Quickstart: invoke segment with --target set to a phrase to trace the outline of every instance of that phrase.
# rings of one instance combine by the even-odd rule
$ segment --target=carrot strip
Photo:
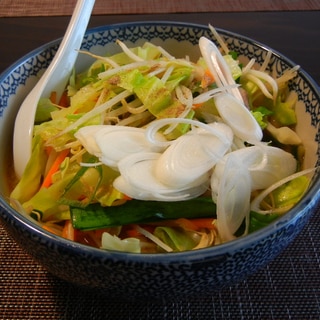
[[[62,95],[59,101],[59,106],[64,107],[68,107],[70,105],[69,100],[69,98],[66,90]]]
[[[53,163],[46,176],[41,186],[41,188],[48,188],[52,183],[52,177],[54,173],[58,171],[60,165],[69,153],[69,149],[67,149],[60,152],[57,157]]]
[[[133,237],[137,238],[142,235],[141,234],[140,232],[139,232],[135,229],[127,229],[125,233],[126,237]]]
[[[205,228],[208,229],[214,229],[216,228],[214,223],[213,222],[214,219],[212,218],[195,218],[197,219],[192,219],[190,220],[193,225],[196,226],[197,229]]]
[[[203,104],[204,103],[200,103],[198,104],[193,104],[192,109],[194,110],[200,108]]]
[[[207,88],[210,84],[214,83],[214,78],[209,69],[206,69],[202,79],[201,82],[201,87],[203,88]]]
[[[52,93],[51,91],[50,97],[51,98],[49,98],[52,103],[56,104],[57,102],[57,94],[54,90]]]

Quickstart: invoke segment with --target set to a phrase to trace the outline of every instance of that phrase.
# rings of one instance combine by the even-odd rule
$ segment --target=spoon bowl
[[[39,99],[42,97],[49,97],[51,92],[54,91],[57,93],[57,97],[60,97],[65,87],[74,65],[91,15],[95,0],[78,0],[66,32],[57,52],[48,68],[32,90],[22,103],[15,121],[13,143],[14,168],[17,176],[21,178],[31,154],[31,146],[33,129],[36,111]]]

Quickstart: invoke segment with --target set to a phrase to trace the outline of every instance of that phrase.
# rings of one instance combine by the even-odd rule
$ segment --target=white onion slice
[[[274,147],[261,144],[262,145],[248,147],[234,151],[225,155],[223,159],[217,164],[211,178],[211,185],[213,194],[217,194],[217,189],[218,191],[220,181],[225,173],[227,160],[232,157],[237,162],[249,170],[251,181],[251,191],[267,188],[282,179],[292,174],[296,171],[297,163],[296,159],[289,153],[279,148]]]
[[[251,113],[246,107],[246,106],[233,96],[227,93],[222,93],[214,97],[216,107],[223,121],[231,127],[235,135],[241,139],[250,143],[254,144],[262,140],[263,134],[261,128]]]
[[[296,172],[297,166],[297,162],[291,153],[285,151],[279,148],[269,146],[250,147],[255,153],[254,149],[258,150],[258,148],[262,151],[263,159],[259,164],[252,164],[249,168],[250,173],[252,181],[252,190],[263,189],[267,188],[276,182]]]
[[[145,129],[133,127],[108,125],[98,125],[96,126],[89,126],[79,129],[75,136],[81,142],[88,152],[98,157],[101,162],[115,169],[117,169],[120,160],[130,154],[142,152],[154,152],[163,151],[163,147],[152,144],[145,138]],[[159,133],[156,133],[156,137],[160,142],[166,139]]]
[[[238,162],[236,158],[232,157],[229,157],[226,162],[223,176],[219,184],[217,200],[217,224],[220,236],[223,242],[232,240],[235,238],[234,234],[238,229],[242,223],[247,217],[250,212],[251,181],[249,171],[245,166]]]
[[[83,146],[89,153],[98,157],[100,157],[102,153],[101,154],[101,149],[100,149],[95,140],[95,136],[103,126],[99,125],[93,125],[89,126],[86,126],[81,128],[74,134],[75,138],[77,138]]]
[[[206,63],[216,82],[218,87],[225,87],[236,84],[229,67],[225,60],[221,54],[217,46],[211,41],[205,37],[201,37],[199,41],[199,47],[202,55]],[[238,88],[228,88],[227,91],[240,101],[243,102],[243,100]]]
[[[114,182],[114,187],[121,192],[133,198],[143,200],[170,201],[177,201],[191,199],[204,193],[208,187],[208,179],[198,185],[188,185],[181,188],[171,188],[160,182],[154,174],[154,165],[161,155],[158,153],[139,153],[130,155],[123,159],[119,163],[119,168],[121,175]]]
[[[195,129],[175,140],[164,152],[159,158],[155,165],[155,174],[158,180],[167,185],[173,188],[180,188],[186,185],[192,186],[201,184],[208,179],[208,173],[213,167],[224,155],[229,149],[232,143],[233,135],[231,129],[227,126],[221,123],[215,123],[207,126],[225,135],[223,141],[211,132],[202,128]]]
[[[217,203],[217,222],[220,234],[223,241],[229,241],[234,239],[234,234],[244,220],[248,221],[248,215],[250,211],[250,196],[252,191],[262,189],[268,188],[272,186],[282,179],[291,175],[295,172],[297,163],[293,156],[289,153],[281,149],[274,147],[261,144],[262,145],[248,147],[234,151],[225,155],[223,159],[216,165],[211,178],[211,188],[213,201]],[[256,206],[256,200],[252,203]],[[248,228],[248,222],[245,227]]]
[[[95,136],[95,139],[97,144],[101,150],[102,156],[101,154],[100,160],[105,164],[114,168],[118,168],[118,162],[125,157],[130,154],[138,153],[143,152],[153,152],[162,151],[163,148],[153,145],[148,142],[145,137],[145,129],[132,127],[120,126],[105,126],[105,129],[99,131],[99,134]],[[162,138],[160,133],[156,136],[161,139]]]
[[[196,120],[184,118],[165,118],[163,119],[155,120],[148,125],[145,132],[147,140],[151,143],[157,145],[161,147],[167,147],[175,141],[168,141],[158,140],[156,135],[160,129],[168,125],[173,124],[178,124],[182,123],[185,124],[189,124],[197,128],[201,128],[208,131],[213,135],[217,137],[225,143],[229,143],[229,133],[226,137],[226,131],[221,131],[221,127],[219,127],[219,131],[213,124],[206,124]],[[230,130],[226,129],[227,130],[230,132]]]

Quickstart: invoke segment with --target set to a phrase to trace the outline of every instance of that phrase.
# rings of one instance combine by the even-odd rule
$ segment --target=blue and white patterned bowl
[[[216,247],[189,252],[166,254],[132,254],[103,251],[68,241],[47,232],[12,209],[7,202],[11,180],[8,174],[12,168],[12,135],[15,116],[23,99],[33,86],[56,52],[59,41],[54,41],[26,55],[3,73],[0,77],[0,147],[2,151],[0,157],[0,189],[2,196],[0,200],[0,219],[8,232],[21,247],[55,275],[73,283],[100,290],[113,296],[148,298],[169,298],[194,294],[209,293],[235,283],[252,274],[275,258],[297,235],[306,223],[314,210],[320,195],[320,182],[317,174],[314,179],[311,188],[300,202],[282,218],[263,229],[245,237]],[[192,60],[199,56],[198,39],[202,36],[212,37],[209,29],[205,26],[166,22],[147,22],[139,23],[112,25],[89,30],[83,42],[83,48],[97,54],[113,53],[119,50],[114,40],[119,39],[126,42],[129,46],[141,44],[147,40],[166,48],[169,52],[178,57],[184,57],[187,53]],[[306,165],[310,167],[319,165],[319,145],[320,97],[315,82],[301,69],[298,76],[290,86],[296,90],[303,105],[299,110],[297,130],[306,145]],[[245,37],[222,30],[218,30],[226,41],[230,49],[262,62],[266,54],[267,47]],[[271,68],[280,72],[295,65],[293,62],[274,51]],[[77,63],[77,69],[81,70],[92,61],[90,57],[82,55]]]

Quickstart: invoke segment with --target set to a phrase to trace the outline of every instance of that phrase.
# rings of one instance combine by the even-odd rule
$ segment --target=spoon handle
[[[76,60],[91,14],[95,0],[78,0],[67,29],[59,48],[49,66],[46,70],[41,78],[27,96],[21,105],[16,118],[15,123],[13,141],[13,148],[14,166],[16,174],[20,179],[30,158],[35,115],[39,99],[42,97],[49,97],[52,91],[56,92],[59,99],[67,83]]]
[[[64,90],[70,75],[72,69],[78,55],[78,51],[81,45],[91,14],[95,1],[93,0],[78,0],[67,29],[58,50],[49,66],[40,81],[44,80],[44,85],[41,97],[49,97],[53,88],[57,93],[57,97],[59,98]],[[46,82],[50,76],[50,84]],[[64,67],[60,66],[60,62],[63,62]]]

